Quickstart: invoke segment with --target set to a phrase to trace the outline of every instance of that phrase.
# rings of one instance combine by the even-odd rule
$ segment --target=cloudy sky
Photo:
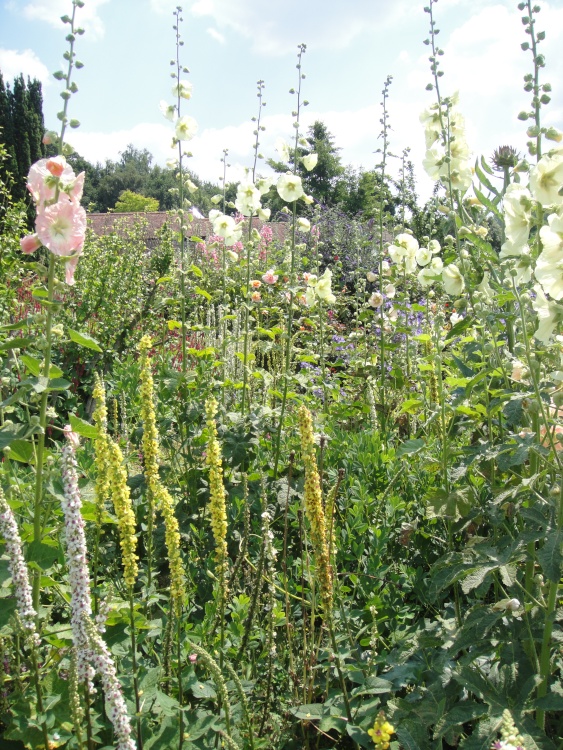
[[[275,156],[273,145],[277,137],[292,138],[292,115],[295,99],[288,90],[297,85],[297,44],[306,43],[307,51],[303,59],[303,95],[310,103],[300,120],[303,130],[316,119],[323,120],[334,137],[344,163],[368,169],[378,162],[381,91],[387,74],[393,76],[389,99],[392,150],[396,155],[409,146],[416,166],[420,193],[427,197],[432,187],[418,166],[423,158],[424,138],[417,116],[434,98],[424,88],[430,80],[427,46],[428,19],[419,0],[185,0],[180,28],[184,42],[180,61],[189,68],[194,97],[183,104],[183,113],[195,117],[199,125],[198,135],[188,144],[194,156],[189,165],[201,177],[216,182],[222,173],[221,157],[224,148],[229,148],[229,180],[236,180],[245,166],[251,165],[253,140],[251,119],[257,111],[256,81],[265,80],[263,131],[260,148],[266,157]],[[160,99],[171,101],[170,61],[176,56],[172,14],[178,0],[86,0],[78,18],[86,33],[77,41],[76,52],[85,67],[74,76],[80,91],[72,98],[70,114],[83,124],[70,138],[77,151],[94,163],[117,158],[129,143],[149,150],[159,164],[175,154],[170,148],[172,127],[159,112]],[[525,131],[516,114],[529,106],[529,95],[522,90],[522,76],[531,70],[531,55],[519,49],[526,37],[515,0],[440,0],[435,9],[440,44],[444,50],[442,93],[460,92],[460,107],[468,123],[468,139],[475,154],[489,154],[499,145],[509,144],[525,151]],[[42,80],[46,126],[56,129],[60,84],[50,74],[63,66],[67,29],[58,18],[71,10],[71,0],[0,0],[0,69],[7,82],[20,72]],[[545,110],[545,123],[563,127],[563,0],[542,1],[536,29],[547,31],[542,49],[548,61],[543,80],[553,83],[553,101]]]

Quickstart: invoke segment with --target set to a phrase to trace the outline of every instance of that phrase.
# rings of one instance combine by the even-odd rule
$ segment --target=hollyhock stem
[[[44,390],[41,397],[39,417],[40,432],[38,436],[36,450],[36,469],[33,524],[33,541],[38,544],[41,540],[42,530],[41,508],[43,493],[43,460],[46,431],[46,415],[48,396],[48,391]],[[55,257],[51,252],[49,256],[48,281],[48,289],[45,336],[46,340],[43,368],[43,377],[48,379],[51,363],[52,328],[53,308],[52,304],[53,300],[55,272]],[[40,577],[39,571],[34,571],[33,586],[33,600],[34,610],[38,610],[39,601]]]

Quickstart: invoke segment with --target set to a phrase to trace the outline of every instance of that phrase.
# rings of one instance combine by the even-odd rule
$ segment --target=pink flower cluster
[[[20,242],[22,252],[30,254],[43,245],[55,255],[69,258],[66,264],[66,283],[70,285],[74,284],[74,274],[80,255],[82,254],[86,228],[86,212],[80,205],[84,183],[84,171],[77,176],[62,156],[39,160],[30,169],[26,185],[36,203],[36,233],[25,237]]]
[[[8,566],[15,591],[19,618],[24,629],[31,637],[35,644],[39,646],[39,636],[36,630],[35,621],[36,613],[33,607],[32,592],[26,563],[23,555],[21,538],[14,515],[4,496],[0,486],[0,532],[6,541],[6,553],[8,557]]]
[[[69,570],[69,579],[71,594],[71,624],[77,655],[77,672],[79,681],[88,684],[91,692],[94,690],[92,682],[96,674],[100,675],[106,700],[108,715],[113,725],[118,741],[117,750],[136,750],[136,746],[131,737],[131,726],[127,708],[111,654],[92,618],[91,596],[84,523],[81,513],[81,499],[78,486],[77,467],[75,455],[79,437],[68,426],[64,428],[67,441],[62,452],[62,471],[64,498],[62,505],[65,522],[66,557]]]

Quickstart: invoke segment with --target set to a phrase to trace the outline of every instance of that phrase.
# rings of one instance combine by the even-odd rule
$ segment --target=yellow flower
[[[136,532],[136,520],[131,501],[129,488],[127,484],[127,473],[124,466],[123,456],[119,446],[108,438],[109,460],[109,481],[111,485],[111,492],[115,513],[117,517],[124,570],[124,579],[128,586],[132,587],[135,583],[138,573],[136,549],[137,543]]]
[[[206,461],[209,468],[209,480],[210,494],[209,507],[211,519],[211,524],[214,537],[219,581],[223,582],[221,586],[226,586],[227,560],[227,528],[226,497],[224,487],[220,444],[217,437],[217,431],[215,419],[218,404],[215,398],[211,397],[207,400],[205,405],[208,434]],[[226,596],[226,590],[223,590],[223,596]]]
[[[143,436],[142,441],[145,475],[149,491],[149,503],[154,502],[163,517],[165,528],[165,540],[170,568],[170,595],[176,615],[180,613],[184,589],[184,570],[180,552],[181,542],[178,522],[174,512],[174,501],[167,489],[161,483],[158,471],[160,452],[154,405],[154,387],[149,354],[152,344],[150,337],[144,335],[139,345],[141,369],[140,375],[141,417],[143,421]],[[152,518],[152,506],[148,511]]]
[[[380,711],[374,723],[374,727],[367,732],[372,738],[376,746],[377,750],[388,750],[391,737],[395,732],[394,728],[387,720],[384,712]]]

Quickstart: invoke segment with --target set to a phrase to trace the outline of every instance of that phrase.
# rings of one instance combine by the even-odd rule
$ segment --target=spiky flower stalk
[[[35,619],[37,614],[33,606],[32,591],[29,575],[22,548],[22,543],[15,517],[4,496],[0,485],[0,532],[6,543],[6,552],[8,559],[8,567],[16,595],[18,616],[25,632],[35,645],[39,645],[39,636],[36,629]]]
[[[149,507],[150,517],[154,513],[153,506],[157,507],[163,517],[165,528],[165,541],[170,569],[170,591],[171,603],[176,614],[180,614],[183,599],[185,574],[180,551],[181,543],[178,522],[174,512],[174,501],[167,489],[161,483],[158,470],[160,451],[154,404],[154,385],[149,354],[152,345],[150,337],[144,335],[139,345],[141,368],[140,378],[141,384],[141,416],[143,423],[143,436],[142,440],[145,474],[149,490],[149,502],[154,502]]]
[[[206,462],[209,469],[209,485],[210,493],[209,508],[215,545],[215,554],[217,565],[217,575],[223,588],[223,595],[226,596],[227,548],[227,528],[226,495],[223,482],[223,474],[221,452],[215,417],[219,403],[212,397],[207,400],[205,405],[208,436],[206,458]]]
[[[311,540],[315,556],[323,606],[326,612],[330,613],[332,609],[333,593],[333,585],[327,538],[325,515],[323,506],[319,472],[317,466],[312,418],[308,409],[303,404],[299,410],[299,425],[302,455],[305,468],[305,477],[304,496],[305,512],[310,525],[311,533]]]
[[[137,555],[136,520],[132,505],[123,456],[120,447],[110,438],[108,442],[109,454],[109,476],[113,505],[117,517],[122,555],[122,562],[124,570],[124,580],[129,587],[133,587],[138,575]]]
[[[112,722],[117,739],[117,750],[136,750],[135,744],[131,738],[131,726],[125,702],[112,657],[92,618],[92,612],[86,542],[81,507],[82,503],[78,486],[77,467],[75,453],[78,442],[78,437],[68,425],[65,429],[67,440],[62,452],[62,471],[64,498],[62,508],[64,516],[66,556],[69,574],[71,617],[71,625],[77,657],[76,661],[78,680],[87,686],[90,693],[94,690],[92,683],[94,677],[97,673],[101,678],[107,705],[108,716]]]

